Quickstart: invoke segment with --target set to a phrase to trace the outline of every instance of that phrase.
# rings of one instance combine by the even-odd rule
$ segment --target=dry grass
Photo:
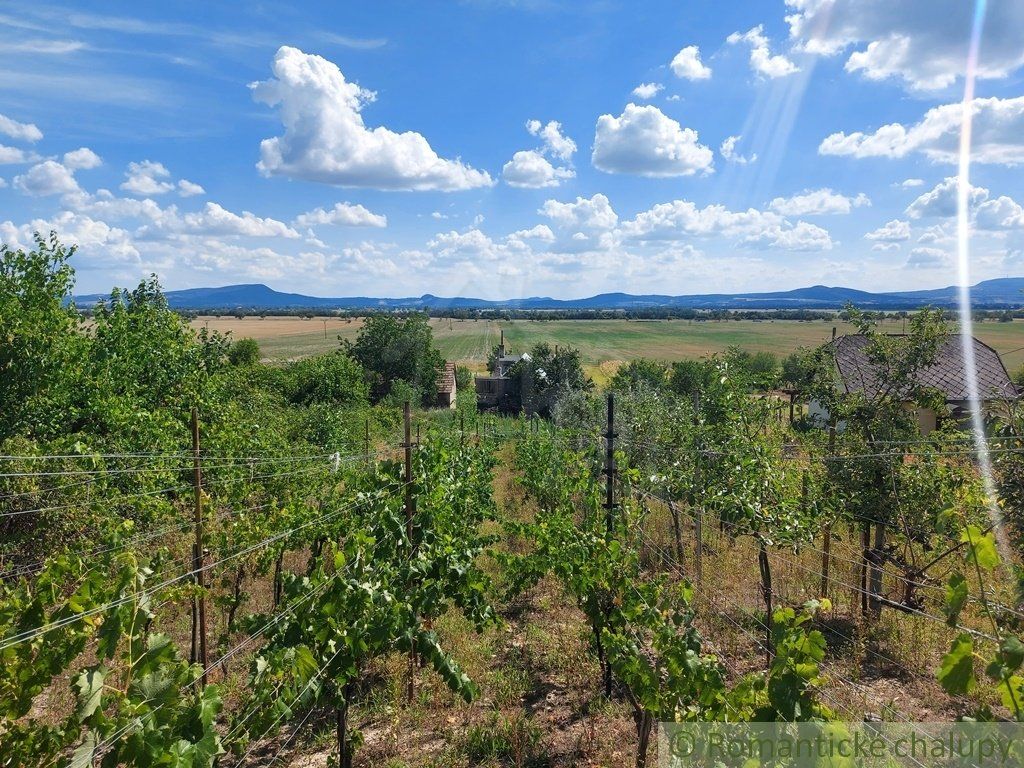
[[[867,622],[861,614],[859,530],[834,530],[827,595],[821,595],[821,540],[799,550],[769,549],[772,577],[773,607],[798,607],[809,600],[827,596],[833,605],[830,612],[819,614],[814,626],[824,633],[829,648],[823,670],[827,682],[820,697],[844,719],[861,720],[866,716],[921,722],[952,720],[976,707],[982,700],[956,700],[945,694],[934,675],[957,630],[946,626],[941,617],[942,587],[921,590],[926,601],[922,610],[935,619],[883,607],[879,621]],[[765,669],[765,610],[756,550],[752,537],[733,538],[716,525],[704,524],[701,580],[697,580],[693,519],[683,512],[683,557],[677,557],[670,515],[662,505],[654,503],[644,525],[642,553],[651,570],[687,578],[693,583],[698,624],[710,650],[722,656],[733,678]],[[881,592],[898,599],[904,584],[888,569]],[[973,629],[986,629],[976,605],[962,613],[960,623]]]

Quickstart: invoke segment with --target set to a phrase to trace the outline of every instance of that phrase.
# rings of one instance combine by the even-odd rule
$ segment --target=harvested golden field
[[[503,329],[507,347],[514,352],[525,351],[540,341],[579,348],[587,371],[599,384],[610,378],[621,363],[641,357],[672,361],[704,357],[735,345],[751,351],[768,351],[783,357],[801,346],[813,346],[828,340],[834,325],[840,334],[852,331],[851,325],[837,321],[690,321],[686,320],[654,321],[632,320],[480,321],[437,318],[431,320],[436,343],[447,359],[482,371],[489,351],[497,342]],[[297,359],[335,349],[340,339],[354,339],[361,324],[358,319],[277,317],[220,317],[199,317],[192,325],[232,333],[233,338],[250,337],[259,341],[264,357],[273,360]],[[974,325],[975,336],[999,351],[1011,373],[1024,364],[1024,319],[1009,323],[987,322]],[[903,329],[901,320],[883,322],[883,328],[897,334]]]

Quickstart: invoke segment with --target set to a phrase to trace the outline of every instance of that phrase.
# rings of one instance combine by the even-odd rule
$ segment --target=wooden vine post
[[[603,471],[606,477],[606,498],[604,506],[606,513],[606,536],[611,537],[614,527],[614,510],[616,506],[614,499],[614,480],[616,470],[614,456],[614,440],[616,436],[614,429],[614,395],[609,393],[607,397],[607,429],[604,436],[606,441],[606,450],[605,463]]]
[[[828,597],[830,576],[831,541],[832,537],[831,524],[831,520],[826,520],[824,525],[823,534],[823,540],[820,596],[823,598]],[[836,427],[834,419],[830,423],[829,429],[828,446],[828,458],[831,459],[834,455],[836,435]]]
[[[702,443],[698,434],[697,442],[694,457],[694,486],[692,498],[693,503],[695,524],[694,559],[695,580],[698,585],[702,584],[703,528],[703,506],[697,502],[698,495],[701,491]],[[700,392],[696,391],[693,395],[694,419],[695,426],[699,426]]]
[[[413,526],[415,510],[415,502],[413,494],[412,457],[411,410],[410,401],[405,401],[404,406],[404,477],[405,493],[406,533],[409,546],[409,557],[411,561],[415,554],[415,546],[413,542]],[[407,688],[407,702],[411,705],[415,692],[415,674],[417,657],[415,643],[409,653],[409,662]]]
[[[617,505],[614,499],[614,488],[616,472],[614,453],[614,442],[616,435],[614,428],[614,395],[609,393],[607,397],[607,429],[605,434],[606,446],[605,463],[603,471],[606,477],[606,497],[604,505],[605,511],[606,541],[610,542],[613,536],[615,523],[614,515]],[[605,656],[599,635],[597,639],[599,656],[603,668],[605,697],[610,698],[612,693],[612,672],[611,665]],[[610,613],[610,605],[605,612],[607,625],[607,617]]]
[[[766,667],[770,668],[774,654],[772,633],[773,619],[773,592],[771,571],[765,539],[758,534],[758,562],[762,583],[762,593],[766,608],[765,629],[766,635],[765,639]]]
[[[192,646],[192,663],[198,661],[202,666],[201,685],[205,686],[207,682],[207,670],[209,666],[207,640],[205,585],[205,560],[203,517],[202,482],[199,423],[197,407],[191,409],[191,425],[193,452],[194,527],[195,537],[193,548],[193,571],[199,592],[193,599]]]

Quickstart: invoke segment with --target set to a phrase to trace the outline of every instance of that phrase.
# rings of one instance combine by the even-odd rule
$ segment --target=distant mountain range
[[[197,288],[167,292],[166,296],[171,308],[198,311],[261,311],[315,309],[374,309],[379,310],[444,309],[596,310],[661,308],[710,309],[840,309],[848,302],[865,309],[888,310],[911,309],[927,304],[944,307],[956,306],[958,289],[954,286],[920,291],[875,293],[848,288],[819,285],[786,291],[757,293],[682,295],[634,295],[623,293],[608,293],[580,299],[562,300],[540,297],[495,301],[464,297],[445,298],[428,294],[418,297],[396,298],[348,297],[335,298],[317,297],[275,291],[262,283],[208,288]],[[971,288],[972,304],[976,307],[997,308],[1024,307],[1024,278],[1001,278],[981,282]],[[106,297],[100,293],[75,297],[78,306],[87,307]]]

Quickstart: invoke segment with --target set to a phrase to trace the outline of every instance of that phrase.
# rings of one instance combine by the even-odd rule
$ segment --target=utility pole
[[[201,683],[204,687],[207,682],[208,657],[206,623],[205,581],[205,555],[204,544],[200,434],[197,407],[191,409],[191,425],[193,449],[194,530],[195,538],[193,552],[193,569],[197,586],[201,592],[193,598],[192,656],[194,663],[198,644],[198,659],[203,669]]]

